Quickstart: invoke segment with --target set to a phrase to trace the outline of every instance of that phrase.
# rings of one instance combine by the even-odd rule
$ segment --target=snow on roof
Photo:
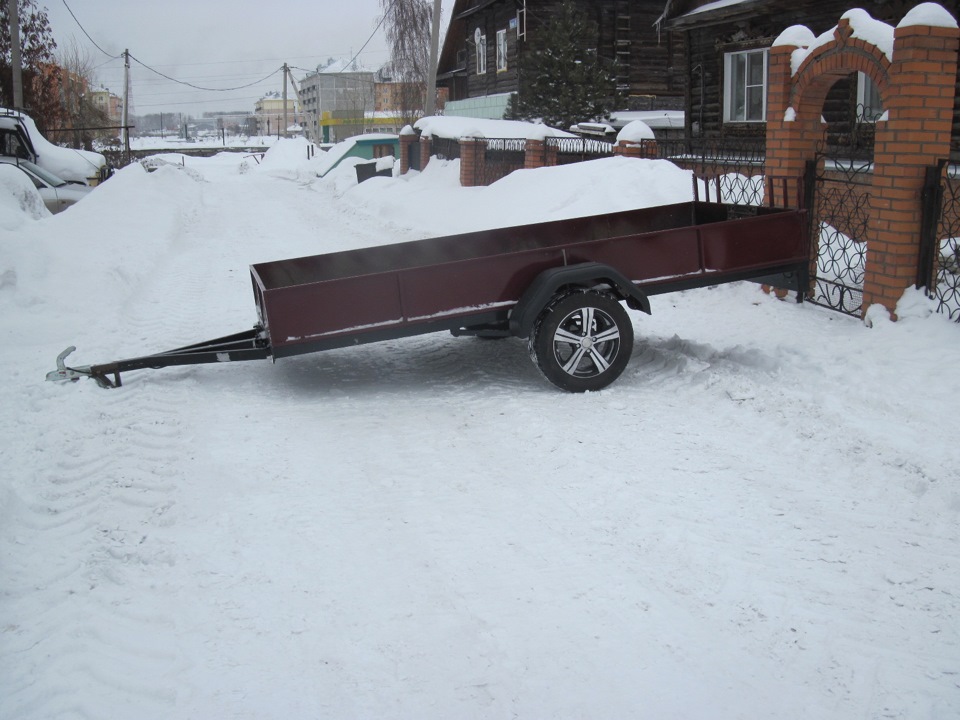
[[[692,10],[685,14],[685,16],[691,16],[701,13],[708,12],[752,1],[753,0],[715,0],[715,2],[708,3]]]
[[[377,133],[368,133],[361,135],[350,137],[333,145],[320,157],[316,170],[317,176],[322,177],[338,166],[343,160],[349,157],[351,153],[360,141],[395,141],[399,137],[393,134]]]
[[[316,71],[321,74],[334,74],[356,72],[374,72],[364,67],[355,58],[353,61],[342,59],[333,62],[324,68],[320,68]]]
[[[621,128],[635,120],[640,120],[653,129],[684,128],[685,111],[679,110],[653,110],[651,111],[619,111],[612,113],[610,122],[616,128]]]
[[[415,128],[421,131],[423,136],[434,136],[451,139],[458,139],[464,137],[478,137],[500,139],[522,138],[527,139],[541,139],[545,137],[577,137],[573,134],[541,124],[518,121],[446,116],[429,116],[416,121]]]

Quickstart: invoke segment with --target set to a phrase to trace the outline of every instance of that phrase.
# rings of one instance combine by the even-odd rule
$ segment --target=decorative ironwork
[[[918,285],[926,288],[928,296],[937,301],[937,311],[960,323],[960,169],[955,166],[947,166],[943,163],[930,169],[925,197],[923,250]]]
[[[872,181],[872,162],[862,157],[852,159],[840,146],[826,146],[808,166],[809,182],[813,196],[809,205],[812,215],[811,227],[814,256],[814,282],[809,299],[813,303],[851,315],[860,316],[862,308],[870,209],[870,192]]]
[[[556,156],[556,164],[562,165],[609,157],[614,153],[614,142],[593,138],[584,138],[548,137],[545,141],[545,146],[548,154]]]
[[[526,140],[521,138],[505,139],[497,139],[491,138],[483,140],[484,144],[483,161],[476,164],[475,169],[475,184],[487,186],[493,183],[516,170],[522,169],[525,165]]]
[[[740,205],[763,205],[765,200],[765,138],[737,138],[721,137],[719,138],[658,139],[658,152],[660,156],[685,169],[692,170],[698,179],[697,197]]]

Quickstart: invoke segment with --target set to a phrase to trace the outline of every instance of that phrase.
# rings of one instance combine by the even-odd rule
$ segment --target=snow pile
[[[10,163],[0,163],[0,228],[7,230],[14,230],[29,219],[39,219],[50,215],[39,193],[28,176],[20,169]]]
[[[621,157],[612,157],[573,165],[518,170],[487,187],[460,188],[459,183],[459,161],[445,161],[433,158],[421,173],[399,178],[397,182],[355,184],[355,179],[346,174],[338,188],[344,202],[360,212],[367,207],[375,207],[381,221],[397,224],[415,208],[423,208],[424,197],[430,197],[430,205],[445,208],[443,213],[423,213],[415,222],[415,238],[421,238],[592,215],[597,209],[595,188],[604,187],[604,210],[611,212],[692,200],[692,173],[663,160],[639,161]],[[539,189],[533,198],[527,190],[533,186]]]
[[[74,342],[76,365],[134,356],[244,330],[256,322],[248,265],[256,262],[690,198],[690,175],[665,162],[618,158],[515,173],[487,188],[459,188],[458,162],[431,161],[422,173],[357,182],[351,167],[303,176],[296,144],[277,148],[270,170],[241,172],[243,152],[124,169],[66,212],[0,230],[0,571],[0,717],[30,720],[64,717],[161,719],[414,718],[817,718],[952,718],[960,716],[960,604],[958,450],[952,420],[960,390],[958,329],[911,291],[897,309],[901,321],[865,324],[812,305],[780,301],[749,282],[653,297],[653,315],[632,313],[636,336],[631,364],[617,383],[601,393],[565,396],[541,379],[520,339],[488,342],[441,333],[265,362],[229,363],[130,372],[119,390],[42,381],[57,354]]]

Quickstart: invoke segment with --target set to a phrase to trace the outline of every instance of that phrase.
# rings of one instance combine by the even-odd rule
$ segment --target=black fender
[[[509,322],[511,334],[518,337],[528,337],[539,314],[562,288],[590,288],[600,285],[607,285],[618,298],[627,302],[630,308],[650,314],[651,310],[649,299],[636,285],[611,266],[595,262],[577,264],[548,269],[537,276],[511,311]]]

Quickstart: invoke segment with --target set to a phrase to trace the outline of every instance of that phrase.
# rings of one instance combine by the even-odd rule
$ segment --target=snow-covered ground
[[[131,149],[135,151],[145,151],[154,150],[159,152],[166,151],[172,152],[193,150],[209,148],[218,149],[262,148],[266,150],[276,144],[279,140],[276,135],[241,135],[229,134],[222,138],[218,135],[206,134],[185,139],[174,134],[168,133],[163,137],[151,136],[131,137]]]
[[[520,340],[493,342],[438,334],[281,360],[130,372],[119,390],[42,381],[60,349],[76,343],[75,363],[105,362],[246,329],[255,322],[247,265],[271,259],[677,200],[689,196],[690,178],[667,162],[617,159],[515,173],[490,188],[458,188],[456,163],[432,162],[422,174],[357,182],[350,166],[319,179],[295,142],[278,143],[258,166],[238,154],[123,170],[68,212],[36,219],[9,203],[0,207],[0,647],[0,718],[364,718],[939,719],[960,717],[960,457],[955,430],[960,381],[960,331],[915,294],[906,295],[897,324],[876,316],[874,327],[811,305],[779,301],[747,283],[653,298],[653,316],[635,314],[635,356],[620,381],[599,394],[564,395],[540,378]]]

